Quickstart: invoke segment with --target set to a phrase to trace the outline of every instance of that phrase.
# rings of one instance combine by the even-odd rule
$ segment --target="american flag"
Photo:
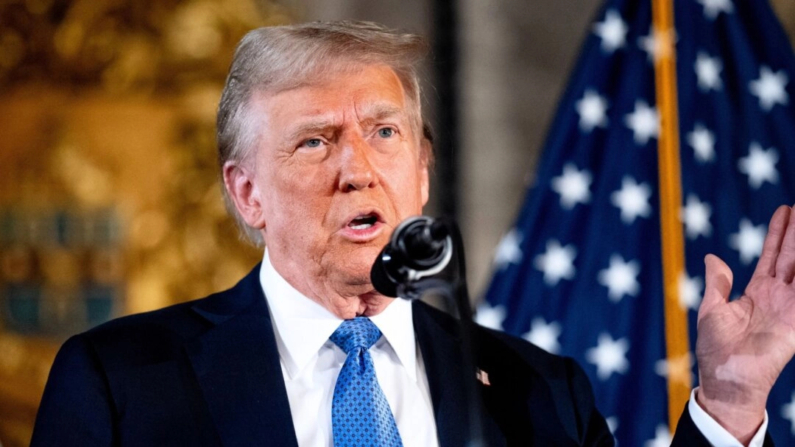
[[[666,361],[658,179],[657,141],[660,133],[660,116],[656,105],[654,59],[666,47],[652,30],[652,0],[609,0],[595,19],[547,139],[537,172],[514,227],[507,232],[496,251],[493,279],[477,315],[479,323],[518,335],[549,351],[575,358],[590,376],[598,405],[620,446],[668,446],[670,442],[666,375],[693,373],[693,385],[698,377],[692,362]],[[686,272],[680,280],[680,305],[688,311],[691,349],[696,339],[696,313],[704,288],[704,256],[712,252],[726,261],[734,271],[734,296],[741,295],[760,253],[768,221],[778,205],[795,203],[795,115],[792,79],[795,75],[795,57],[785,34],[766,1],[678,0],[674,4],[675,40],[679,122],[682,202],[679,214],[683,227]],[[771,433],[780,445],[795,444],[795,365],[789,364],[773,390],[768,405]]]

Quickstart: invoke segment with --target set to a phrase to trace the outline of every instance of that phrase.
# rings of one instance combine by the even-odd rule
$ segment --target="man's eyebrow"
[[[335,130],[338,126],[333,123],[330,119],[321,118],[319,119],[314,119],[300,124],[289,132],[289,134],[285,137],[285,141],[292,142],[306,135],[324,133],[330,130]]]
[[[397,116],[405,115],[405,109],[392,104],[381,104],[375,104],[365,108],[362,112],[362,116],[364,117],[363,122],[377,121],[386,118]]]
[[[336,131],[339,126],[331,118],[318,117],[299,124],[291,130],[283,140],[290,143],[307,135],[320,134],[330,131]],[[387,118],[404,115],[406,113],[404,108],[395,105],[382,103],[368,106],[362,110],[362,122],[367,124]]]

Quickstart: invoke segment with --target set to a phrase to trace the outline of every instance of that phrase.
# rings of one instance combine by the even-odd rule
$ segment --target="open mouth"
[[[372,227],[377,223],[379,219],[377,213],[369,213],[358,216],[352,220],[348,223],[348,227],[354,230],[364,230],[368,229]]]

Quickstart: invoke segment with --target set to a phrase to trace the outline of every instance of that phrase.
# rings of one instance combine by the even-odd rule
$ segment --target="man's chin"
[[[346,254],[339,264],[346,275],[354,278],[353,282],[358,283],[366,282],[369,283],[370,279],[370,272],[374,263],[382,248],[381,246],[370,245],[357,247]]]
[[[376,293],[374,291],[360,296],[360,309],[358,313],[360,315],[370,317],[374,316],[382,312],[388,305],[392,303],[395,299]]]

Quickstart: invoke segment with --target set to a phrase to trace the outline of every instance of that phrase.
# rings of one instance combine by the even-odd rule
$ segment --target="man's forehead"
[[[371,66],[354,72],[338,72],[316,77],[280,90],[257,90],[252,95],[252,101],[259,112],[278,115],[288,114],[293,119],[299,116],[311,119],[334,115],[346,109],[352,111],[361,119],[375,119],[408,114],[408,101],[402,84],[392,69],[385,66]]]
[[[407,116],[407,111],[403,105],[388,101],[361,101],[351,100],[348,107],[342,108],[330,107],[326,107],[319,105],[306,104],[303,108],[301,104],[290,104],[296,111],[295,117],[304,117],[308,120],[337,120],[346,117],[354,118],[359,121],[374,120],[390,118],[401,118]],[[347,115],[351,111],[354,115]]]

